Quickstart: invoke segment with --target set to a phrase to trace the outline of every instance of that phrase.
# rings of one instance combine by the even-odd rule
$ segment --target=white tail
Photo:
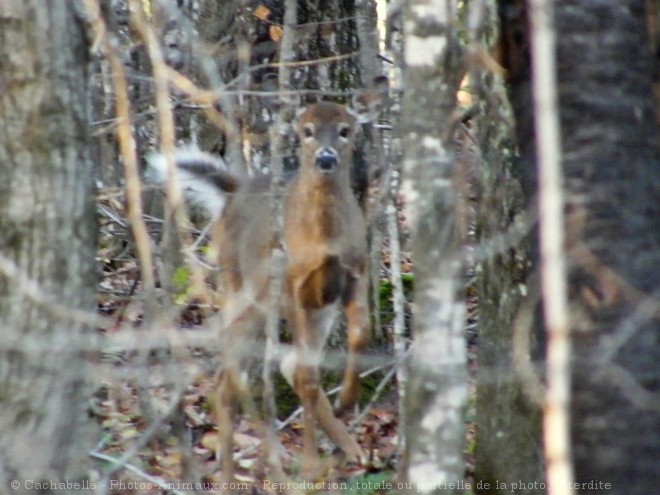
[[[227,174],[228,169],[223,160],[219,157],[203,151],[192,146],[177,149],[173,158],[176,165],[178,181],[187,200],[192,204],[204,209],[207,215],[213,219],[219,218],[226,203],[226,191],[213,179],[220,174]],[[146,173],[146,181],[162,185],[166,183],[167,165],[165,157],[157,152],[147,156],[148,167]]]

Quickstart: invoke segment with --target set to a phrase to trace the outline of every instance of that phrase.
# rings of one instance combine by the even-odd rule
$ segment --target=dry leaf
[[[137,429],[137,428],[132,425],[128,425],[121,429],[119,433],[120,438],[125,441],[125,440],[129,440],[135,438],[136,438],[140,435]]]
[[[182,454],[178,451],[172,450],[161,455],[157,455],[156,459],[159,468],[160,474],[167,476],[171,478],[176,478],[180,476],[181,472]]]
[[[267,21],[267,20],[271,13],[270,9],[264,5],[259,5],[255,10],[253,14],[254,16],[263,21]]]
[[[201,445],[210,451],[214,452],[217,450],[219,443],[219,432],[216,430],[212,430],[205,433],[202,437],[200,443]]]
[[[283,35],[283,31],[282,27],[276,25],[272,25],[269,29],[269,33],[272,40],[276,42],[280,41]]]
[[[234,433],[234,440],[236,444],[239,448],[243,448],[255,446],[261,444],[261,439],[252,435],[241,433]]]
[[[257,459],[253,457],[254,458],[240,458],[236,460],[236,464],[240,467],[246,470],[250,470],[252,468],[256,465]]]

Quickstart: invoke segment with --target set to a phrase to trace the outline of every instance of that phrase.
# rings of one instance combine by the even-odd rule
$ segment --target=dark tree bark
[[[652,94],[653,64],[644,10],[653,3],[640,0],[561,1],[556,3],[557,52],[566,198],[566,233],[573,346],[572,439],[576,481],[581,491],[592,493],[649,493],[657,484],[657,469],[652,465],[660,455],[660,446],[652,433],[660,428],[658,392],[660,385],[657,289],[660,275],[660,231],[657,220],[660,201],[660,163]],[[527,198],[532,198],[536,188],[527,24],[524,1],[500,0],[503,32],[500,57],[509,72],[509,90],[516,119],[523,183]]]
[[[481,85],[484,118],[478,120],[479,141],[484,158],[480,178],[479,214],[477,224],[478,255],[482,260],[479,276],[479,329],[477,391],[477,432],[475,468],[476,491],[483,494],[510,493],[513,483],[518,483],[517,494],[545,493],[540,484],[544,482],[540,408],[528,394],[523,385],[524,378],[514,364],[523,354],[536,361],[543,358],[538,343],[542,331],[533,309],[538,302],[537,289],[527,275],[536,257],[536,236],[533,230],[526,237],[523,218],[533,221],[530,207],[535,200],[536,178],[527,17],[523,0],[501,0],[498,5],[499,21],[499,34],[495,48],[498,60],[507,71],[506,87],[510,106],[498,80],[491,75],[483,77]],[[521,325],[520,312],[531,313],[531,321]],[[530,338],[521,339],[519,333],[525,331]],[[513,112],[515,124],[511,124],[509,112]]]
[[[658,330],[658,289],[660,283],[660,158],[652,95],[653,62],[645,21],[645,2],[641,0],[560,0],[556,6],[559,88],[567,204],[567,234],[571,307],[571,327],[574,344],[572,421],[576,482],[611,482],[611,489],[592,489],[591,493],[647,494],[658,490],[657,460],[660,456],[657,434],[660,429],[660,334]]]
[[[4,493],[55,493],[50,483],[41,489],[25,482],[81,482],[88,474],[87,452],[95,440],[85,409],[89,395],[85,382],[88,372],[83,349],[89,345],[89,329],[82,321],[83,310],[94,310],[96,228],[87,98],[87,48],[82,21],[76,15],[74,2],[43,2],[39,0],[5,0],[0,5],[0,198],[0,325],[2,332],[0,367],[0,484]],[[9,484],[13,479],[19,483],[18,487]]]

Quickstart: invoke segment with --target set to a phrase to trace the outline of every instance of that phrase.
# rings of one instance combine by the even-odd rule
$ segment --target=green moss
[[[174,273],[172,277],[172,281],[173,285],[177,291],[184,292],[189,285],[190,281],[190,271],[187,267],[183,266],[177,268]]]
[[[382,323],[387,324],[391,323],[394,314],[393,303],[394,286],[389,279],[386,279],[381,281],[379,288],[379,304],[382,317]],[[405,300],[409,300],[410,297],[414,288],[414,274],[406,273],[401,276]]]

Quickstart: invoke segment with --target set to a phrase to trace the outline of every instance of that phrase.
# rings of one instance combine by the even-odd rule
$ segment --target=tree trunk
[[[556,7],[556,24],[558,32],[558,68],[567,197],[567,235],[571,305],[571,329],[574,343],[573,378],[573,439],[576,482],[596,484],[591,493],[647,494],[657,491],[660,450],[657,434],[660,429],[660,334],[658,330],[658,289],[660,282],[660,160],[658,152],[658,130],[654,117],[652,93],[652,60],[645,22],[643,0],[560,0]],[[597,483],[611,483],[610,487],[598,487]]]
[[[452,118],[462,68],[455,27],[458,23],[451,1],[408,1],[404,11],[405,40],[404,45],[404,95],[402,103],[402,127],[404,158],[404,174],[403,189],[413,234],[412,250],[415,261],[415,304],[414,341],[408,366],[408,385],[405,393],[406,403],[405,445],[400,474],[403,480],[412,484],[410,490],[419,493],[463,493],[462,481],[465,471],[463,454],[464,438],[464,415],[467,399],[466,345],[465,341],[461,254],[456,228],[455,195],[452,180],[454,173]]]
[[[87,452],[93,443],[93,431],[87,417],[86,402],[90,393],[84,382],[89,373],[83,356],[90,340],[81,309],[94,310],[96,228],[87,98],[87,61],[88,53],[81,19],[77,18],[73,2],[44,2],[40,0],[4,0],[0,5],[0,126],[0,320],[2,338],[0,363],[0,483],[3,493],[53,493],[63,485],[52,486],[51,482],[83,482],[88,473]]]
[[[525,389],[519,366],[514,365],[523,355],[536,362],[543,359],[538,336],[542,331],[535,307],[538,303],[538,288],[528,277],[529,265],[534,262],[537,242],[534,231],[525,240],[523,215],[528,214],[527,222],[534,222],[526,208],[535,196],[536,176],[534,157],[534,136],[526,13],[521,0],[500,0],[498,7],[500,30],[496,47],[497,60],[507,71],[507,91],[515,127],[515,137],[511,135],[510,120],[502,121],[502,116],[509,117],[509,103],[505,101],[501,85],[493,76],[484,77],[479,90],[483,92],[484,116],[479,122],[479,141],[484,158],[480,178],[481,191],[479,217],[477,224],[478,256],[481,261],[479,275],[479,325],[475,469],[475,492],[482,494],[509,494],[516,483],[516,493],[525,494],[545,493],[540,484],[544,482],[540,408]],[[531,316],[528,322],[521,322],[523,312]],[[516,148],[518,155],[508,159]]]

